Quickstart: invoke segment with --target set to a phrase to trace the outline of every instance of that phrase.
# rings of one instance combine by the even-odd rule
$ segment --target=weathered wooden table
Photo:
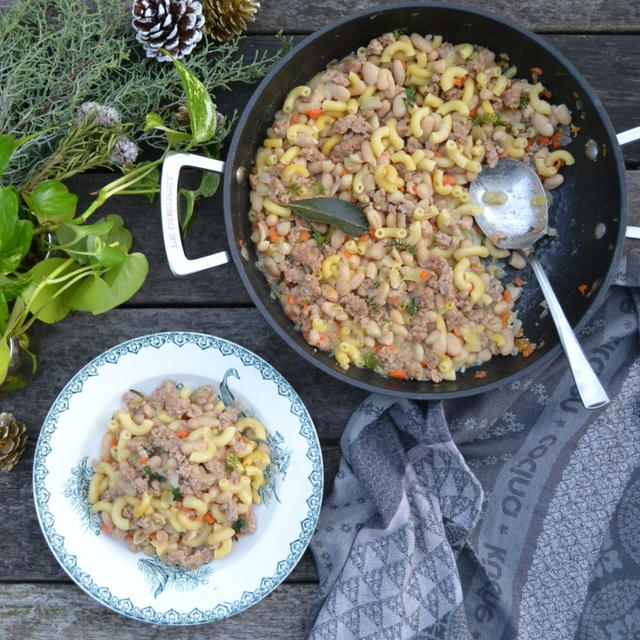
[[[28,388],[0,400],[2,410],[14,412],[28,423],[31,441],[35,442],[47,410],[65,383],[82,365],[102,351],[128,338],[162,330],[197,330],[239,342],[271,362],[291,382],[309,408],[322,442],[326,476],[325,485],[330,491],[339,460],[338,440],[349,415],[364,398],[365,392],[341,384],[312,367],[279,339],[252,305],[232,264],[180,280],[173,277],[167,266],[161,240],[158,206],[132,198],[113,201],[105,210],[122,213],[136,240],[135,248],[147,254],[151,266],[148,280],[136,296],[125,306],[100,317],[78,314],[55,326],[39,328],[41,373]],[[316,591],[316,571],[309,551],[284,583],[255,607],[229,620],[195,628],[169,629],[146,625],[115,614],[98,604],[69,581],[49,550],[40,531],[33,504],[31,477],[34,447],[30,447],[12,473],[0,475],[0,502],[3,511],[0,528],[0,638],[126,638],[205,637],[212,638],[302,638],[307,611]],[[537,32],[568,57],[594,87],[618,131],[640,124],[640,3],[623,0],[510,1],[496,0],[492,3],[471,0],[466,4],[500,13]],[[295,3],[290,0],[266,0],[242,47],[247,52],[263,48],[275,50],[278,29],[299,37],[346,13],[383,2],[331,0],[321,3]],[[224,236],[218,195],[213,205],[202,212],[188,241],[188,251],[192,257],[223,248]],[[632,222],[640,210],[640,144],[625,149]],[[232,94],[216,96],[221,112],[242,109],[253,87],[239,86]],[[87,196],[107,181],[107,175],[91,175],[75,181],[70,187]]]

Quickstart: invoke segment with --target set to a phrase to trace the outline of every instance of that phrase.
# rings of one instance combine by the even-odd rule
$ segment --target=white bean
[[[446,352],[449,356],[453,357],[457,356],[461,353],[463,345],[462,341],[456,336],[450,333],[448,333],[446,337]]]
[[[403,118],[406,114],[406,104],[404,99],[402,95],[398,95],[394,98],[392,107],[393,115],[397,118]]]
[[[519,269],[523,269],[526,265],[526,260],[521,254],[516,252],[512,252],[509,263],[513,268]]]
[[[558,123],[565,126],[571,124],[571,114],[566,104],[562,104],[552,107],[552,112],[555,116]]]
[[[366,61],[362,68],[362,75],[365,82],[369,85],[373,85],[377,82],[380,69],[370,61]]]
[[[548,118],[544,115],[540,113],[536,112],[532,117],[531,121],[532,125],[540,135],[547,137],[553,135],[554,129]]]
[[[396,85],[401,87],[404,85],[405,75],[405,71],[403,65],[399,59],[394,59],[392,63],[391,69],[394,79]]]

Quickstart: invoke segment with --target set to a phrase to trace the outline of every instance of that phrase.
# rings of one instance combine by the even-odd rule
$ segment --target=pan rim
[[[603,125],[609,149],[614,155],[620,200],[619,225],[614,251],[608,270],[590,304],[580,319],[573,328],[576,334],[583,329],[603,302],[611,285],[615,271],[620,259],[625,234],[627,213],[627,191],[623,155],[607,112],[593,89],[571,62],[552,45],[536,34],[509,19],[492,12],[460,5],[437,2],[401,2],[361,10],[335,20],[306,36],[285,55],[262,80],[253,92],[238,121],[229,147],[223,182],[223,204],[226,232],[232,257],[239,275],[254,304],[271,327],[290,348],[322,371],[343,382],[370,392],[412,399],[425,400],[449,399],[473,396],[500,388],[547,365],[563,351],[560,341],[540,358],[497,380],[460,390],[446,391],[416,391],[404,388],[405,382],[380,376],[386,387],[354,378],[338,368],[326,364],[294,339],[281,327],[262,301],[245,271],[245,261],[241,254],[233,231],[231,197],[234,173],[233,168],[238,149],[240,136],[249,123],[249,116],[265,89],[291,59],[297,56],[313,41],[348,23],[370,16],[402,10],[439,10],[487,18],[502,26],[506,26],[546,50],[575,79],[594,108]]]

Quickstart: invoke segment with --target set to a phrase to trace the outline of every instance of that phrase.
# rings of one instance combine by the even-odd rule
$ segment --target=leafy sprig
[[[496,112],[490,113],[476,114],[470,117],[472,124],[478,126],[476,125],[490,124],[494,126],[506,126],[505,122],[501,120],[500,116]]]
[[[377,358],[375,353],[371,352],[367,352],[362,355],[363,366],[376,372],[380,372],[384,370],[384,366]]]
[[[143,470],[150,482],[155,480],[159,482],[165,482],[166,478],[160,474],[152,471],[150,465],[144,465]]]
[[[403,240],[397,239],[393,239],[388,242],[386,246],[395,248],[399,251],[403,251],[407,252],[411,254],[416,254],[418,249],[414,246]]]

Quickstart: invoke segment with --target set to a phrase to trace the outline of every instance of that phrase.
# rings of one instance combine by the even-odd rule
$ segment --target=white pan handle
[[[620,145],[624,145],[635,141],[640,140],[640,126],[627,130],[617,134],[617,140]]]
[[[183,153],[171,153],[166,156],[163,163],[161,183],[161,212],[164,244],[170,269],[175,276],[182,276],[225,264],[230,261],[229,255],[225,250],[206,256],[195,259],[188,259],[185,254],[181,240],[178,213],[178,186],[180,170],[185,166],[195,167],[223,174],[224,168],[224,162],[198,155]]]

